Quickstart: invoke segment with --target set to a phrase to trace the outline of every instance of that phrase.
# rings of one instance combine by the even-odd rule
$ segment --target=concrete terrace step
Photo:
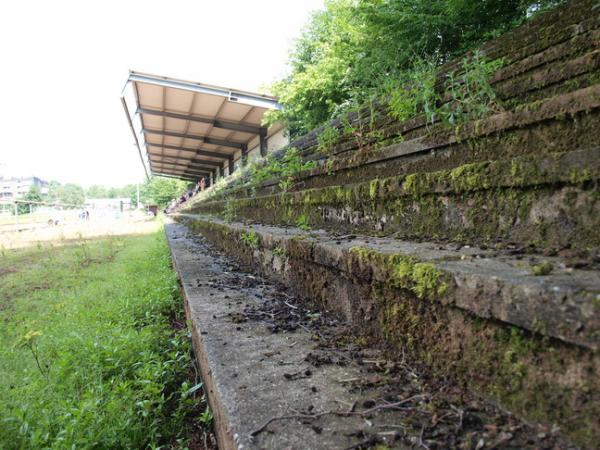
[[[597,184],[600,176],[600,147],[567,152],[464,165],[451,170],[445,170],[371,179],[359,178],[351,184],[324,187],[276,194],[215,201],[201,201],[188,207],[191,212],[222,215],[227,214],[235,218],[273,224],[292,224],[303,215],[310,226],[355,233],[392,235],[406,238],[468,240],[479,242],[497,242],[503,240],[536,247],[543,250],[560,249],[566,246],[588,250],[599,247],[600,207]]]
[[[318,314],[298,299],[260,279],[239,270],[237,266],[210,248],[203,239],[193,238],[182,225],[169,223],[165,227],[175,266],[181,281],[196,354],[215,419],[215,427],[221,449],[314,449],[369,448],[382,443],[391,448],[474,448],[482,443],[497,448],[576,448],[554,431],[540,426],[533,427],[445,380],[431,380],[420,367],[386,359],[381,352],[356,342],[335,317],[325,312]]]
[[[332,236],[322,230],[306,231],[298,229],[224,222],[218,219],[191,215],[180,215],[192,227],[220,229],[220,233],[227,233],[233,242],[254,252],[258,250],[279,253],[297,258],[368,281],[386,282],[411,289],[422,298],[429,297],[446,305],[452,305],[485,318],[492,318],[596,351],[600,349],[600,317],[597,313],[600,299],[600,272],[596,270],[580,270],[567,268],[557,257],[531,256],[527,258],[511,256],[492,250],[482,250],[478,248],[445,246],[383,238],[352,236],[348,238]],[[408,278],[404,281],[394,266],[405,258],[411,259],[414,264],[429,264],[440,272],[440,279],[426,286]],[[535,276],[533,270],[544,263],[552,264],[554,269],[547,276]],[[338,306],[337,310],[346,314],[348,320],[362,319],[361,312]],[[242,236],[250,231],[256,233],[258,241],[255,248],[244,242]],[[265,273],[273,272],[268,266],[272,261],[265,261],[262,268]],[[276,261],[275,266],[284,274],[285,266]],[[439,288],[442,283],[446,285],[443,294]]]
[[[440,376],[450,376],[487,396],[494,398],[513,411],[548,424],[568,422],[566,431],[578,442],[588,443],[599,439],[600,385],[597,375],[600,369],[600,315],[600,275],[597,271],[566,268],[558,258],[509,255],[499,252],[474,248],[456,248],[390,239],[352,236],[336,237],[323,232],[224,222],[214,218],[192,215],[179,215],[177,219],[253,270],[288,286],[318,307],[339,313],[351,324],[355,333],[383,346],[392,354],[405,354],[424,363]],[[537,276],[531,272],[544,267],[543,262],[555,267],[549,275]]]

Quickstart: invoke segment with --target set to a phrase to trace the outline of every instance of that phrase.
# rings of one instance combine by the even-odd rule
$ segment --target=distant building
[[[42,194],[48,194],[48,182],[45,181],[37,177],[17,177],[5,178],[0,176],[0,199],[7,200],[14,200],[22,197],[29,191],[32,186],[38,186]]]

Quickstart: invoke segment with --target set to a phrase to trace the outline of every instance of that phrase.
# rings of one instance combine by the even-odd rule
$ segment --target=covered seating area
[[[284,139],[282,125],[276,124],[268,128],[261,125],[265,111],[282,108],[274,97],[255,93],[137,72],[130,72],[121,97],[122,104],[147,176],[151,174],[194,181],[204,178],[210,184],[220,177],[232,174],[239,165],[244,165],[250,152],[265,156],[271,149],[272,145],[280,145]]]

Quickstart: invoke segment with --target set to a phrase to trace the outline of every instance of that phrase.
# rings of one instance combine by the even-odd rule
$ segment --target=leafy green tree
[[[42,196],[40,188],[36,185],[31,185],[27,193],[25,194],[21,200],[27,201],[38,202],[42,202]],[[17,209],[19,214],[25,214],[30,212],[30,204],[24,203],[18,203]]]
[[[107,190],[105,186],[99,185],[91,185],[87,190],[86,194],[87,198],[97,199],[100,198],[106,198],[107,196]]]
[[[130,199],[132,205],[136,205],[137,207],[137,184],[130,184],[123,186],[120,190],[120,196],[122,197],[126,197]]]
[[[267,121],[281,120],[287,123],[292,137],[307,132],[351,107],[381,93],[381,88],[389,79],[404,79],[417,61],[433,61],[440,64],[521,23],[533,14],[562,3],[562,0],[328,0],[325,9],[314,14],[291,53],[289,76],[272,85],[271,89],[284,106],[284,110],[269,114]]]
[[[48,202],[55,202],[59,201],[59,197],[61,186],[60,182],[54,181],[50,181],[48,184],[48,192],[44,200]]]
[[[143,185],[140,188],[141,201],[146,204],[155,204],[159,206],[159,208],[164,208],[172,199],[180,197],[188,188],[191,183],[181,180],[163,177],[153,177]]]
[[[106,192],[107,196],[107,197],[112,199],[121,197],[121,193],[119,188],[115,187],[109,187]]]
[[[84,190],[80,185],[74,184],[66,184],[60,187],[59,192],[58,199],[61,203],[70,205],[81,206],[85,203],[85,194]]]

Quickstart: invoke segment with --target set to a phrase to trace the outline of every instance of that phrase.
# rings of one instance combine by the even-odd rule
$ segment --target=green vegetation
[[[297,218],[296,223],[295,222],[296,226],[297,227],[305,231],[310,231],[311,229],[308,219],[308,218],[304,213]]]
[[[496,94],[488,81],[491,76],[502,64],[502,60],[488,61],[477,50],[471,57],[463,58],[460,72],[451,71],[447,74],[445,82],[440,90],[444,96],[440,95],[436,90],[437,72],[437,63],[418,60],[412,70],[403,74],[399,80],[387,82],[386,89],[389,95],[389,107],[390,115],[401,122],[407,120],[421,112],[425,114],[427,124],[431,124],[440,119],[446,126],[455,126],[468,121],[484,117],[492,111],[499,108],[496,99]]]
[[[324,152],[330,150],[337,144],[338,144],[341,137],[341,133],[338,129],[333,127],[331,124],[327,123],[317,138],[318,142],[318,151]]]
[[[398,79],[392,80],[388,80],[385,85],[385,89],[389,99],[389,107],[390,115],[397,120],[401,121],[405,121],[417,115],[420,107],[425,114],[427,123],[433,123],[437,118],[439,96],[435,89],[436,83],[437,64],[433,61],[417,60],[414,65],[413,70],[403,73]]]
[[[370,99],[380,97],[387,80],[415,80],[418,73],[423,69],[421,61],[432,61],[434,65],[441,64],[520,24],[534,14],[559,4],[561,0],[370,0],[328,0],[323,11],[315,12],[292,52],[290,63],[290,75],[271,86],[272,90],[284,106],[282,111],[272,113],[267,121],[282,120],[288,125],[292,136],[298,136],[311,130],[350,109],[356,104],[364,104]],[[425,84],[431,87],[431,79],[427,79]]]
[[[554,269],[553,264],[547,261],[545,261],[541,263],[536,265],[532,265],[531,268],[533,275],[538,276],[544,276],[550,274],[553,270]]]
[[[41,202],[43,199],[41,191],[39,187],[35,185],[32,185],[27,193],[23,196],[22,200],[27,201],[37,202]],[[17,207],[17,211],[18,215],[30,213],[30,204],[20,203]]]
[[[459,74],[450,71],[444,87],[444,92],[448,92],[449,98],[440,109],[439,113],[443,122],[450,125],[457,125],[470,120],[483,118],[493,110],[499,108],[496,99],[496,94],[488,81],[494,72],[504,64],[501,60],[487,61],[477,50],[473,56],[462,59],[462,69]]]
[[[191,182],[170,178],[153,176],[151,179],[140,186],[140,197],[142,202],[146,204],[155,204],[162,208],[166,206],[172,199],[180,197],[186,190]]]
[[[387,254],[360,247],[352,247],[349,252],[357,261],[360,266],[376,268],[386,274],[388,286],[410,290],[420,299],[424,299],[435,300],[447,293],[449,286],[447,278],[434,264],[419,261],[417,258],[411,256],[399,254]]]
[[[202,392],[191,374],[191,350],[176,277],[172,270],[164,235],[161,230],[153,234],[85,241],[63,246],[42,245],[17,251],[3,251],[0,257],[0,427],[0,449],[44,448],[155,448],[162,445],[185,447],[184,422],[193,427],[189,414],[193,410],[198,417],[205,406],[198,397]],[[210,422],[210,411],[206,411],[198,421]]]
[[[242,241],[251,247],[255,248],[258,247],[259,242],[259,238],[258,234],[254,231],[253,230],[248,232],[243,232],[240,237]]]
[[[316,163],[313,161],[304,162],[297,149],[292,147],[287,150],[282,157],[278,158],[274,157],[269,157],[250,166],[248,170],[250,177],[250,183],[255,190],[265,181],[272,179],[278,179],[280,189],[285,192],[292,188],[296,176],[301,172],[306,170],[310,170],[316,167]]]
[[[55,181],[50,181],[48,188],[48,193],[44,201],[53,202],[58,202],[63,204],[79,206],[83,205],[85,200],[85,190],[79,185],[70,183],[62,185]]]

